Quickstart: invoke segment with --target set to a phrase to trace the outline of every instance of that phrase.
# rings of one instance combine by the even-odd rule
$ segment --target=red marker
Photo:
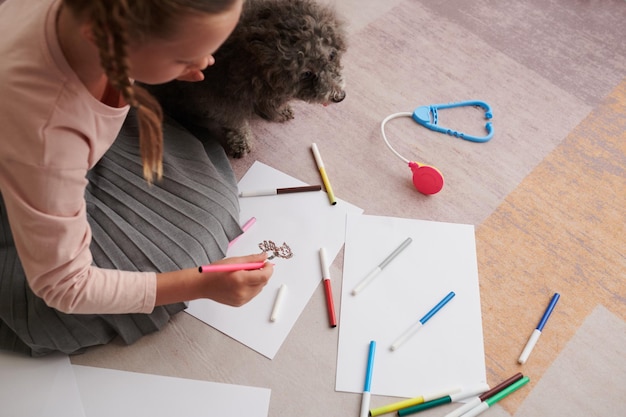
[[[329,322],[330,327],[336,327],[337,323],[334,306],[330,276],[329,266],[327,261],[325,248],[322,247],[319,251],[325,292],[328,312]]]

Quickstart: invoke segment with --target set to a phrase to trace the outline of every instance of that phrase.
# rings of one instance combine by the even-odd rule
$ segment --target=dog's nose
[[[338,103],[344,100],[346,96],[346,92],[345,91],[341,91],[333,94],[332,98],[331,98],[333,102]]]

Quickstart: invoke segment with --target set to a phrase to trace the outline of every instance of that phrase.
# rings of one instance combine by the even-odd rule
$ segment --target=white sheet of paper
[[[66,417],[85,417],[78,389],[69,359],[66,355],[55,354],[40,358],[33,358],[10,352],[0,351],[0,414],[4,416],[53,417],[61,416]]]
[[[325,246],[331,263],[344,244],[346,213],[362,213],[362,209],[339,199],[336,205],[330,205],[326,192],[318,191],[268,196],[240,198],[240,224],[244,223],[252,217],[257,218],[256,223],[235,242],[228,251],[228,256],[246,255],[261,252],[259,244],[267,241],[281,247],[286,242],[294,256],[289,259],[277,257],[271,260],[275,265],[274,273],[270,281],[258,296],[242,307],[231,307],[208,300],[191,301],[187,312],[270,359],[274,357],[322,279],[319,252],[320,247]],[[239,183],[239,190],[253,190],[290,187],[308,185],[301,181],[259,162],[255,162]],[[278,289],[283,282],[289,288],[282,302],[278,319],[274,323],[269,320]]]
[[[267,417],[271,391],[268,389],[154,375],[75,365],[73,369],[83,402],[87,417],[135,417],[139,416],[162,417],[182,416],[187,417],[231,416]]]
[[[456,386],[466,386],[486,382],[486,374],[474,227],[467,225],[364,215],[358,216],[349,215],[347,218],[337,370],[335,390],[358,393],[363,391],[369,344],[374,339],[377,343],[371,386],[372,394],[410,398]],[[451,291],[457,294],[415,334],[395,351],[390,351],[389,347],[400,335],[417,322]],[[353,288],[375,267],[408,237],[412,237],[412,243],[392,261],[381,272],[368,286],[355,296],[351,294]]]

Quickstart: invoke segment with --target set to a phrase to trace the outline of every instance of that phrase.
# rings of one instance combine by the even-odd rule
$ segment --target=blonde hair
[[[151,184],[155,177],[161,180],[163,171],[162,161],[163,155],[163,145],[162,126],[163,116],[160,104],[144,89],[132,83],[129,77],[128,45],[131,38],[139,42],[150,37],[165,37],[173,32],[177,19],[182,16],[200,12],[214,14],[225,12],[236,0],[64,0],[64,4],[77,15],[89,20],[92,24],[93,36],[99,51],[101,64],[112,87],[119,91],[125,101],[136,110],[139,124],[139,138],[144,178]]]

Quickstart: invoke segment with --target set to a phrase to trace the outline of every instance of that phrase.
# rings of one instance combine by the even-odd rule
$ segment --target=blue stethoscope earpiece
[[[418,107],[412,114],[412,119],[419,124],[429,129],[440,133],[444,133],[453,136],[466,140],[480,143],[488,141],[492,138],[493,134],[492,122],[486,122],[487,135],[482,137],[473,136],[447,128],[438,125],[438,110],[443,109],[459,107],[473,106],[482,107],[485,111],[485,118],[489,120],[493,117],[491,109],[489,105],[482,101],[465,101],[463,102],[425,106]]]
[[[482,101],[466,101],[462,102],[421,106],[415,109],[412,113],[406,112],[400,112],[387,116],[381,123],[381,133],[386,144],[391,151],[408,165],[412,172],[412,180],[415,187],[419,192],[426,195],[430,195],[438,193],[443,187],[444,181],[442,173],[435,167],[410,161],[396,152],[387,140],[384,128],[388,121],[400,117],[410,117],[419,124],[431,130],[474,142],[481,143],[489,141],[493,136],[493,127],[491,122],[487,122],[485,126],[488,135],[482,137],[478,137],[447,128],[438,125],[438,110],[449,108],[469,106],[477,106],[485,109],[485,118],[490,120],[493,116],[490,106],[486,103]]]

